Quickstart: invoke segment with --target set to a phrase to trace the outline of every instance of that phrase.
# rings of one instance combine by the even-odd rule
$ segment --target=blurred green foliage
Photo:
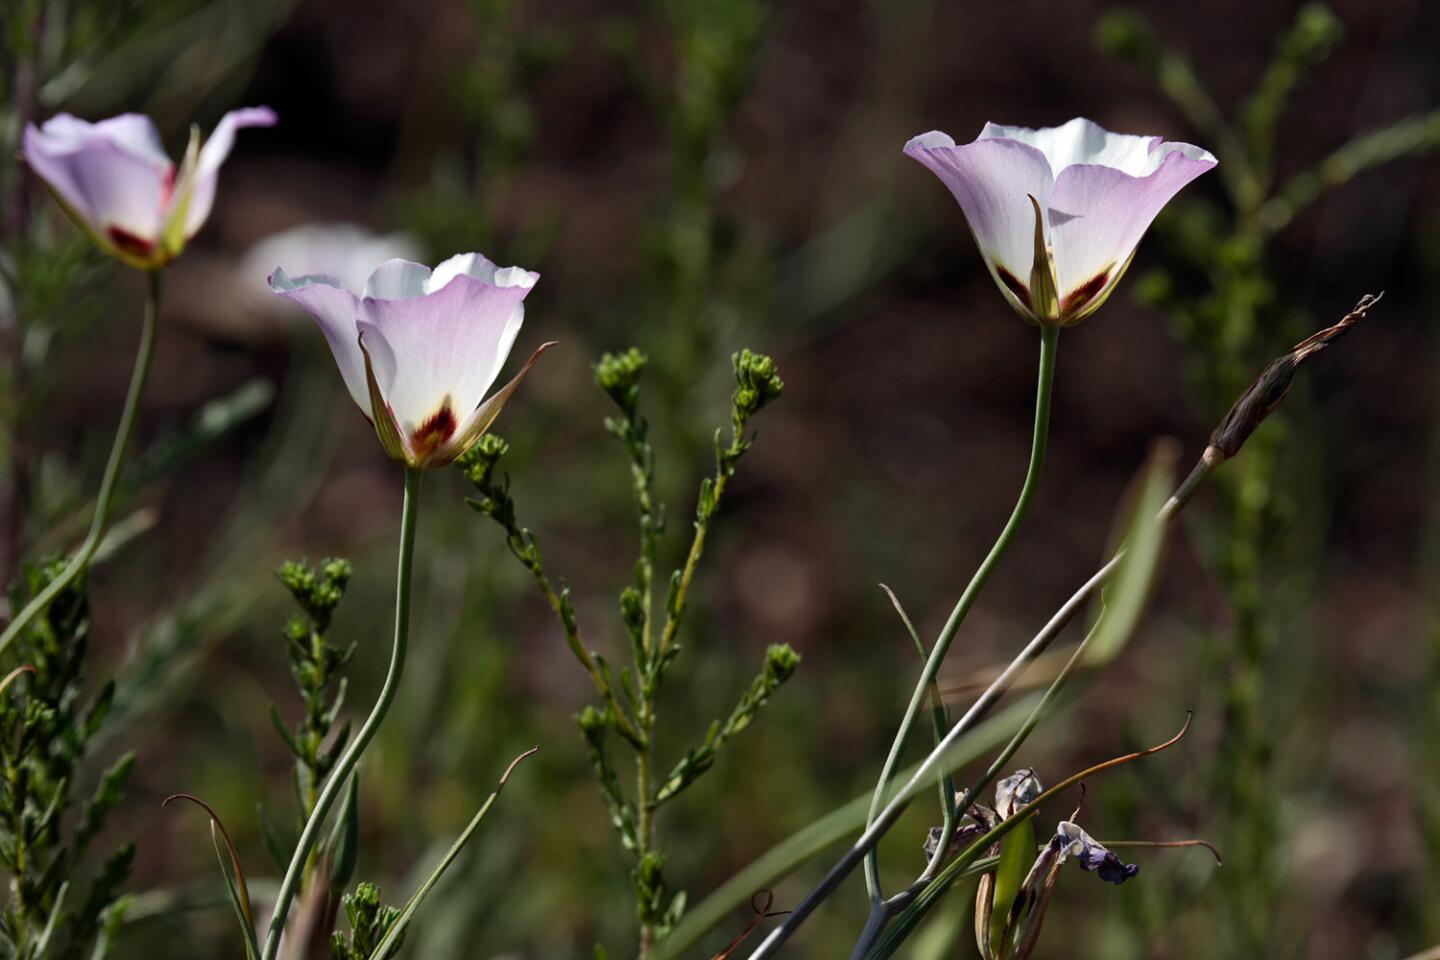
[[[94,863],[88,854],[112,811],[122,800],[136,763],[133,752],[120,756],[89,789],[81,786],[82,765],[110,711],[115,687],[106,682],[91,699],[82,694],[82,673],[89,639],[90,610],[82,579],[60,593],[54,602],[22,632],[13,653],[24,666],[9,674],[0,695],[0,763],[3,767],[4,788],[0,795],[0,864],[10,878],[10,897],[0,918],[0,953],[13,958],[50,957],[72,960],[104,955],[96,941],[125,915],[121,892],[131,869],[135,847],[126,843]],[[29,597],[35,595],[63,569],[63,561],[25,571]],[[15,604],[26,598],[17,591]]]
[[[1287,100],[1344,38],[1343,24],[1323,2],[1301,6],[1291,25],[1276,41],[1273,56],[1254,90],[1227,118],[1185,55],[1163,46],[1136,10],[1114,10],[1096,25],[1099,48],[1147,71],[1217,154],[1226,202],[1222,207],[1187,193],[1155,225],[1173,265],[1150,272],[1135,284],[1138,298],[1166,315],[1177,337],[1187,346],[1198,406],[1213,418],[1225,409],[1266,358],[1303,337],[1315,324],[1270,272],[1270,242],[1306,207],[1369,168],[1440,148],[1440,109],[1358,135],[1315,164],[1278,183],[1274,159]],[[1208,562],[1226,589],[1234,625],[1212,638],[1204,665],[1216,689],[1223,691],[1220,747],[1211,774],[1210,799],[1226,826],[1218,841],[1231,865],[1217,877],[1221,900],[1206,901],[1218,956],[1241,958],[1273,954],[1296,942],[1282,870],[1286,833],[1277,799],[1284,786],[1277,762],[1279,717],[1272,705],[1291,700],[1285,650],[1305,640],[1297,612],[1306,599],[1278,586],[1317,561],[1304,525],[1291,519],[1318,479],[1315,473],[1284,468],[1301,439],[1288,432],[1284,413],[1259,431],[1244,456],[1220,476],[1225,511],[1218,534],[1210,538]]]

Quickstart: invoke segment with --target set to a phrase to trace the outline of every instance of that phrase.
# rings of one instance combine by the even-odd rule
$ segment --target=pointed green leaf
[[[991,952],[1002,957],[1009,926],[1010,913],[1034,858],[1037,844],[1033,815],[1026,822],[1015,828],[1002,839],[1000,857],[994,876],[992,905],[989,931]]]
[[[325,847],[331,858],[331,886],[333,891],[343,890],[353,877],[358,859],[359,837],[358,776],[357,772],[351,775],[348,789]]]
[[[1165,525],[1159,514],[1172,489],[1177,447],[1172,441],[1156,445],[1135,483],[1128,505],[1122,512],[1124,553],[1114,575],[1102,592],[1098,612],[1087,640],[1086,662],[1093,665],[1109,661],[1122,650],[1138,624],[1158,568],[1163,544]]]
[[[417,909],[469,841],[483,819],[502,791],[509,777],[519,763],[540,749],[536,746],[515,758],[502,775],[497,785],[449,850],[405,905],[397,919],[391,926],[368,960],[383,960],[391,949],[396,946]]]

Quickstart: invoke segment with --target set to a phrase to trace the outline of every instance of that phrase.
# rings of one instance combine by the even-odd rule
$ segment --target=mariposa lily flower
[[[139,114],[125,114],[92,124],[67,114],[56,115],[39,127],[26,126],[22,155],[76,223],[91,233],[103,249],[132,266],[151,270],[172,261],[203,225],[213,206],[220,167],[231,151],[238,128],[274,125],[275,113],[264,106],[232,111],[223,117],[202,149],[198,128],[192,127],[189,145],[178,169],[168,156],[150,119]]]
[[[903,151],[938,175],[959,202],[989,270],[1009,303],[1024,317],[1038,324],[1072,325],[1090,314],[1104,302],[1127,268],[1140,240],[1159,211],[1188,183],[1217,164],[1215,156],[1197,146],[1150,137],[1110,133],[1087,119],[1077,118],[1059,127],[1035,129],[987,124],[975,141],[958,146],[950,136],[932,131],[909,140]]]
[[[168,156],[150,119],[139,114],[126,114],[92,123],[61,113],[39,126],[28,125],[23,136],[23,157],[76,223],[89,232],[106,251],[130,266],[151,271],[175,259],[208,218],[214,203],[220,168],[231,151],[238,128],[274,125],[275,113],[264,106],[231,111],[223,117],[202,148],[198,128],[192,127],[188,148],[178,169]]]
[[[548,342],[537,349],[513,379],[486,400],[485,394],[501,370],[524,320],[523,301],[540,276],[517,267],[500,268],[478,253],[454,255],[434,269],[402,259],[388,260],[373,271],[359,296],[331,277],[314,275],[291,278],[278,268],[269,280],[273,291],[305,308],[322,328],[352,399],[370,419],[388,455],[412,468],[436,468],[450,463],[471,447],[493,422]]]

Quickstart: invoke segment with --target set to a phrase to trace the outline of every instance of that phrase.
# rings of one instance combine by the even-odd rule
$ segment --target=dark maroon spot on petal
[[[1112,267],[1106,267],[1100,273],[1078,286],[1066,296],[1062,308],[1062,316],[1068,316],[1076,313],[1104,289],[1109,279]]]
[[[150,241],[146,240],[118,227],[112,226],[107,229],[108,238],[116,248],[129,255],[142,259],[150,257],[154,250],[154,244]]]
[[[439,410],[424,421],[411,435],[411,446],[416,459],[423,460],[444,444],[453,434],[459,425],[447,397]]]
[[[996,270],[1001,281],[1010,292],[1019,300],[1026,310],[1033,310],[1028,289],[1012,274],[1004,268],[997,265]]]

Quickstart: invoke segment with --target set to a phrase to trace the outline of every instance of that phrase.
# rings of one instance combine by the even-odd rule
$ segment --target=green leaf
[[[1115,573],[1101,593],[1100,606],[1087,641],[1086,664],[1097,665],[1108,662],[1120,652],[1134,632],[1149,596],[1160,561],[1166,523],[1158,516],[1173,487],[1174,466],[1179,450],[1172,441],[1156,445],[1134,485],[1127,505],[1121,512],[1123,555]]]
[[[228,895],[245,943],[247,960],[258,960],[261,954],[256,938],[254,916],[243,869],[236,849],[226,829],[213,809],[204,801],[190,794],[176,794],[167,798],[161,805],[166,806],[176,800],[183,800],[200,808],[208,815],[212,841],[226,886]],[[222,838],[225,850],[221,848]]]
[[[466,845],[502,791],[512,773],[519,763],[536,752],[540,748],[534,747],[515,758],[503,773],[495,788],[451,847],[425,880],[403,907],[399,915],[367,960],[384,960],[390,950],[397,946],[415,912],[436,884]]]
[[[50,915],[45,927],[40,936],[33,944],[33,952],[30,956],[35,960],[41,960],[45,958],[58,921],[62,914],[65,900],[69,890],[69,882],[65,881],[60,885],[50,909]]]
[[[963,898],[955,898],[947,909],[939,911],[937,916],[914,941],[911,956],[913,960],[949,960],[957,954],[956,945],[961,937],[967,916],[967,905]]]
[[[263,840],[269,853],[277,867],[282,873],[287,868],[290,854],[295,844],[295,837],[285,841],[279,836],[274,825],[270,820],[263,804],[257,803],[256,808],[257,820]]]
[[[222,831],[217,821],[212,819],[210,823],[213,844],[225,883],[230,902],[243,935],[247,960],[257,960],[260,956],[260,949],[255,937],[254,922],[243,874],[238,872],[238,859],[231,862],[238,873],[232,878],[231,867],[227,866],[225,853],[221,848],[221,838]]]
[[[330,878],[332,890],[337,891],[343,890],[353,877],[358,859],[359,841],[358,772],[351,774],[347,791],[325,847],[331,858]]]
[[[277,706],[272,702],[269,706],[269,715],[274,728],[288,748],[296,758],[303,760],[306,756],[297,743],[293,735],[280,716]]]
[[[1021,889],[1035,855],[1037,841],[1033,815],[1025,823],[1015,828],[1002,839],[1000,857],[994,878],[990,927],[990,950],[997,956],[1003,956],[1011,909]]]

